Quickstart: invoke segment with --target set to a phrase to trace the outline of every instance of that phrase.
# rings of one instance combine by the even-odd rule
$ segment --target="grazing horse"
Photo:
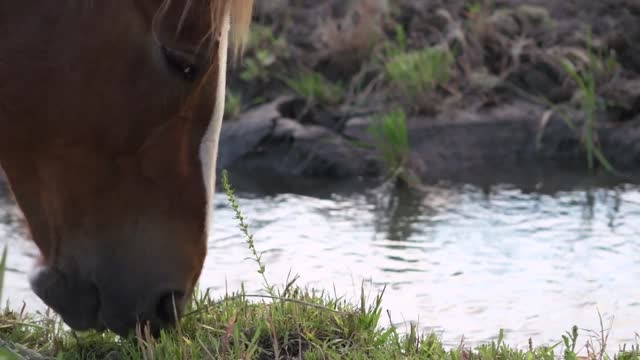
[[[29,280],[35,293],[73,329],[108,329],[125,336],[139,324],[149,325],[153,333],[175,324],[200,275],[206,251],[206,243],[215,179],[215,164],[224,99],[227,47],[239,52],[246,37],[253,0],[69,0],[65,1],[19,0],[0,0],[0,164],[42,256]]]

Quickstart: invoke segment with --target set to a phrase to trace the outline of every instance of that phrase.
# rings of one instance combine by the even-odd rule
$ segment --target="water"
[[[592,187],[584,185],[568,190],[538,188],[536,192],[521,186],[500,185],[482,188],[470,185],[432,186],[422,195],[379,187],[364,191],[348,187],[322,185],[323,192],[272,193],[263,189],[240,193],[239,201],[255,233],[258,249],[266,252],[263,259],[267,266],[267,275],[272,282],[283,283],[289,272],[301,275],[300,283],[328,290],[355,300],[364,281],[366,290],[373,296],[386,285],[384,308],[389,309],[393,322],[401,326],[415,320],[422,328],[438,332],[447,344],[458,344],[463,334],[466,342],[472,344],[492,339],[504,327],[508,342],[525,347],[530,337],[537,344],[554,342],[574,324],[586,329],[600,330],[598,311],[602,314],[606,326],[612,325],[609,345],[615,348],[621,343],[635,343],[635,332],[640,330],[640,210],[640,186],[624,185]],[[237,289],[244,282],[249,292],[259,292],[262,284],[254,262],[247,260],[249,253],[222,194],[215,198],[215,227],[201,281],[201,287],[209,287],[218,294]],[[0,244],[8,241],[10,248],[5,292],[16,309],[25,301],[30,309],[42,308],[42,304],[29,290],[26,277],[37,250],[24,237],[23,225],[16,207],[5,196],[0,198]]]

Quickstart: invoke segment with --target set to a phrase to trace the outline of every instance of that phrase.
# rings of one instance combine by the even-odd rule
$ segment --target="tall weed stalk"
[[[266,267],[262,260],[263,253],[257,251],[254,240],[254,236],[249,230],[249,226],[246,218],[242,211],[235,195],[235,191],[230,183],[227,170],[223,170],[222,177],[223,188],[224,188],[227,199],[235,215],[236,220],[238,220],[240,230],[244,236],[249,250],[253,259],[259,267],[257,271],[261,276],[266,290],[270,295],[275,296],[274,288],[269,282],[266,276]]]

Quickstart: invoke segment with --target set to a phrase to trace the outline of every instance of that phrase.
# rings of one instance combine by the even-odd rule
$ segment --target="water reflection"
[[[368,200],[373,202],[375,209],[374,228],[376,234],[384,234],[385,239],[394,240],[403,240],[412,238],[417,232],[421,232],[425,227],[420,223],[436,213],[433,209],[424,206],[424,201],[427,196],[426,192],[391,186],[386,186],[375,190],[368,196]]]

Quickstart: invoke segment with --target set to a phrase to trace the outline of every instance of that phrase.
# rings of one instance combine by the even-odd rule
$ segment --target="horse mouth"
[[[140,307],[135,301],[127,302],[126,297],[120,296],[105,297],[105,294],[101,294],[97,285],[92,282],[75,278],[67,275],[63,272],[51,267],[42,266],[35,269],[30,277],[31,286],[36,295],[41,298],[44,303],[57,313],[68,326],[74,330],[79,331],[93,330],[102,331],[109,330],[123,337],[130,336],[134,330],[141,330],[142,335],[149,333],[154,337],[159,336],[161,329],[170,328],[176,325],[183,313],[185,301],[188,297],[184,292],[177,290],[161,292],[149,297],[152,301],[145,307]],[[146,311],[139,311],[147,307]]]

